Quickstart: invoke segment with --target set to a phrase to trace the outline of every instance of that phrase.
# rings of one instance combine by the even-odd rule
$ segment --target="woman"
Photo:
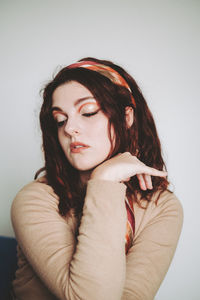
[[[40,115],[45,161],[45,175],[24,187],[17,195],[12,206],[12,221],[18,243],[19,268],[12,286],[17,299],[41,299],[98,300],[153,299],[167,271],[175,251],[182,225],[182,208],[177,198],[168,189],[167,173],[161,154],[161,147],[152,116],[144,98],[136,83],[131,76],[120,67],[110,62],[91,58],[85,58],[78,62],[62,69],[45,88],[43,95],[44,100]]]

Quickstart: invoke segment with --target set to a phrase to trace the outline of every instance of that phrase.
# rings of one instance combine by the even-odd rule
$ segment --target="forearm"
[[[71,263],[70,272],[76,279],[75,285],[79,287],[80,294],[78,295],[81,299],[81,288],[87,287],[87,297],[84,299],[103,299],[114,300],[121,299],[121,295],[123,290],[125,278],[125,244],[124,240],[125,236],[126,216],[126,212],[124,203],[125,191],[125,186],[122,187],[122,184],[97,180],[95,181],[91,180],[88,184],[87,193],[83,210],[83,214],[79,230],[78,242],[75,254]]]
[[[71,300],[84,299],[88,300],[109,299],[120,299],[124,284],[125,276],[125,243],[124,239],[125,235],[126,213],[124,201],[125,195],[125,185],[119,183],[115,183],[99,181],[89,181],[87,192],[85,199],[82,219],[80,224],[77,245],[75,235],[70,224],[72,221],[71,217],[66,220],[58,214],[56,195],[55,195],[50,187],[42,184],[33,183],[24,188],[18,195],[13,204],[12,211],[12,219],[18,241],[21,248],[27,259],[34,271],[44,284],[58,299]]]

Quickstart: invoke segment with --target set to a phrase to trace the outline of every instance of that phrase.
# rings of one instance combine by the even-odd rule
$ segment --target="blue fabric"
[[[8,299],[9,292],[11,285],[11,283],[14,278],[16,269],[17,269],[17,249],[16,251],[17,242],[15,238],[0,236],[0,299]]]

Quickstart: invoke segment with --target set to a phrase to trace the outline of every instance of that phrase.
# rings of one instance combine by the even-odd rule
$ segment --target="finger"
[[[145,173],[143,174],[154,176],[165,177],[167,176],[167,172],[158,170],[157,169],[146,166],[145,167],[142,173]]]
[[[148,188],[149,189],[153,189],[151,176],[146,174],[143,176],[147,189]]]
[[[142,174],[137,174],[137,176],[139,183],[140,187],[142,190],[146,190],[147,189],[145,181]]]

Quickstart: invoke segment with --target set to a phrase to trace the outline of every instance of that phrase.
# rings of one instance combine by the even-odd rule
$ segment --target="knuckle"
[[[132,154],[130,152],[126,152],[123,154],[128,155],[130,156]]]

